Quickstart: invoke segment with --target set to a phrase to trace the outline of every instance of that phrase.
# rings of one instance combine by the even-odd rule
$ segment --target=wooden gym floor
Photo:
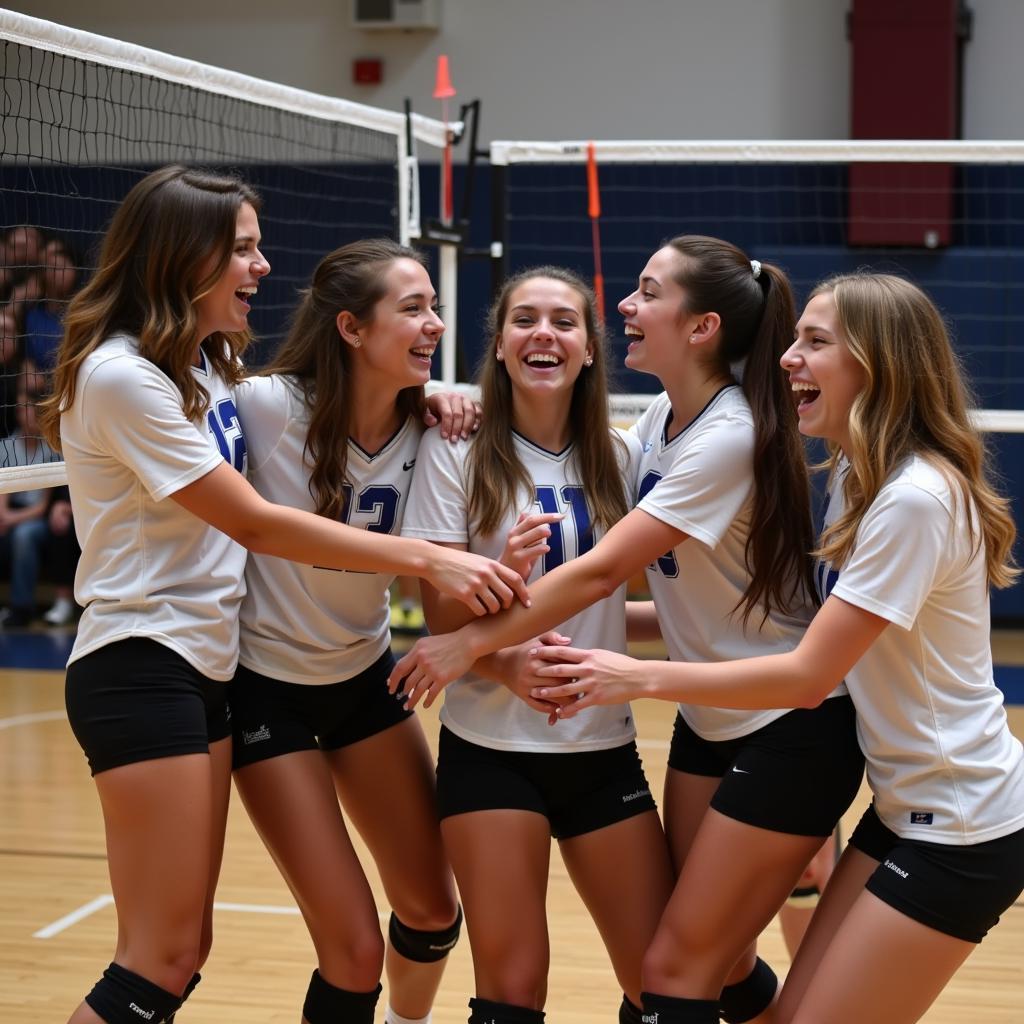
[[[65,1020],[111,958],[116,920],[106,871],[102,822],[94,787],[63,713],[63,675],[56,670],[0,670],[0,1020],[6,1024],[51,1024]],[[297,1024],[302,999],[314,961],[311,944],[287,890],[235,798],[230,813],[225,861],[218,893],[214,949],[201,986],[181,1016],[181,1024]],[[552,853],[549,901],[552,959],[547,1010],[551,1024],[595,1024],[615,1021],[620,995],[594,927],[569,882],[556,848]],[[1024,1017],[1024,904],[1017,904],[971,958],[926,1017],[927,1024],[1018,1024]],[[641,750],[654,792],[660,793],[673,712],[671,705],[648,702],[635,706]],[[453,952],[434,1011],[434,1024],[464,1024],[473,980],[468,942],[463,940]],[[1024,633],[996,636],[996,660],[1011,666],[1024,665]],[[789,963],[775,922],[762,937],[761,952],[781,973]],[[1024,707],[1011,707],[1010,720],[1018,735],[1024,737]],[[438,733],[435,712],[420,712],[432,742]],[[847,819],[846,835],[866,803],[863,791]],[[371,862],[367,865],[384,918],[387,908]]]

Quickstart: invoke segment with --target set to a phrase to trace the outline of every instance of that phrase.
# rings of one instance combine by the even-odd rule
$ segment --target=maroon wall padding
[[[959,131],[960,0],[853,0],[849,24],[852,55],[852,139],[953,139]],[[855,245],[904,245],[933,247],[950,244],[953,209],[953,166],[946,164],[852,164],[849,185],[849,243]]]

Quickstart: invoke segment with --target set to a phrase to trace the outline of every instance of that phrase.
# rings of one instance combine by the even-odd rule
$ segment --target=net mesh
[[[700,152],[696,144],[680,145],[677,154],[670,143],[605,144],[599,154],[602,254],[609,309],[634,287],[637,274],[652,251],[674,233],[705,234],[729,239],[757,258],[781,264],[789,274],[800,300],[824,276],[865,266],[910,277],[928,291],[951,321],[954,337],[985,408],[1017,409],[1024,405],[1024,348],[1018,340],[1024,320],[1024,152],[1008,144],[941,144],[887,145],[885,163],[877,160],[877,145],[852,143],[775,145],[767,159],[758,144],[734,145],[723,160],[724,145]],[[497,160],[506,164],[506,244],[512,268],[547,262],[569,265],[588,275],[594,268],[583,151],[580,143],[497,144]],[[624,386],[630,391],[649,392],[657,382],[627,373]],[[624,355],[625,340],[618,337],[616,357]],[[947,160],[922,162],[922,156],[947,156]]]
[[[236,173],[255,186],[262,197],[261,230],[274,273],[262,284],[249,321],[258,342],[248,358],[257,363],[284,334],[288,315],[321,255],[357,237],[398,234],[400,117],[381,111],[383,127],[303,112],[291,89],[283,106],[248,97],[273,88],[230,75],[230,92],[203,85],[214,70],[173,59],[173,77],[139,70],[161,56],[140,50],[138,60],[120,43],[116,63],[82,57],[47,39],[2,38],[5,22],[0,22],[2,129],[0,223],[3,229],[0,297],[0,437],[0,490],[36,484],[39,474],[22,472],[23,462],[42,463],[57,458],[44,445],[18,437],[34,433],[33,399],[45,390],[67,302],[89,274],[100,237],[117,204],[134,183],[155,167],[174,162]],[[62,466],[50,473],[60,482]],[[23,19],[32,28],[48,26]]]
[[[738,244],[754,258],[777,263],[788,272],[801,303],[815,284],[832,274],[864,268],[904,275],[924,288],[943,311],[981,407],[974,413],[978,426],[985,431],[1000,483],[1016,510],[1024,505],[1024,349],[1020,338],[1024,317],[1024,145],[1019,143],[901,142],[839,143],[596,143],[600,188],[600,233],[609,322],[616,324],[615,302],[632,291],[648,257],[666,238],[685,233],[723,237]],[[586,167],[586,142],[493,142],[491,160],[505,171],[505,253],[510,270],[543,263],[565,264],[589,277],[594,261]],[[614,421],[627,426],[645,410],[659,384],[654,378],[622,370],[612,410]],[[1017,622],[1024,618],[1024,587],[993,593],[992,610],[995,619]],[[612,329],[613,366],[622,367],[627,339]]]

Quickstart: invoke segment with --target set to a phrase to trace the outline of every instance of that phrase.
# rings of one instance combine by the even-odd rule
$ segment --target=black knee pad
[[[338,988],[325,981],[317,970],[313,971],[303,1006],[303,1017],[311,1024],[373,1024],[374,1011],[382,989],[380,984],[371,992],[358,993]]]
[[[163,989],[143,977],[128,970],[112,962],[85,999],[86,1004],[108,1024],[162,1024],[172,1017],[181,1004],[181,997]]]
[[[468,1024],[543,1024],[545,1016],[544,1011],[473,997],[468,1001],[471,1012]]]
[[[433,963],[444,959],[457,942],[460,934],[463,917],[461,905],[457,909],[457,915],[451,926],[439,931],[423,931],[410,928],[402,923],[393,912],[389,924],[389,940],[394,950],[407,959],[422,963]]]
[[[719,1004],[721,1018],[729,1024],[741,1024],[755,1018],[772,1004],[778,985],[778,980],[774,970],[758,956],[754,968],[748,977],[734,985],[726,986],[721,993]]]
[[[200,972],[196,972],[190,980],[183,993],[180,1000],[179,1007],[184,1004],[195,989],[201,980]],[[174,1024],[176,1013],[172,1013],[166,1020],[165,1024]]]
[[[644,991],[641,995],[643,1006],[643,1013],[640,1020],[647,1024],[719,1024],[719,1003],[715,1000],[692,999],[664,996]]]
[[[642,1013],[641,1009],[631,1002],[628,997],[624,994],[619,1010],[619,1024],[642,1024]]]

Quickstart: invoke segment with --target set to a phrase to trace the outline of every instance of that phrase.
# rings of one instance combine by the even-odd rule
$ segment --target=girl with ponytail
[[[657,376],[665,389],[634,428],[643,448],[635,507],[585,555],[550,573],[530,588],[531,605],[420,643],[395,667],[393,686],[402,680],[412,703],[425,693],[430,701],[467,663],[494,649],[538,634],[646,568],[657,620],[673,662],[710,662],[790,652],[799,642],[813,611],[809,489],[795,412],[777,362],[792,341],[795,317],[791,288],[783,272],[718,239],[680,235],[650,258],[634,291],[619,304],[629,345],[626,366]],[[755,943],[856,794],[863,769],[850,699],[839,681],[815,709],[740,709],[680,705],[669,760],[664,803],[666,827],[679,879],[643,965],[643,1019],[660,1021],[770,1021],[778,983],[768,965],[756,958]],[[534,654],[533,672],[540,670],[553,648]],[[646,612],[630,606],[631,628]]]

